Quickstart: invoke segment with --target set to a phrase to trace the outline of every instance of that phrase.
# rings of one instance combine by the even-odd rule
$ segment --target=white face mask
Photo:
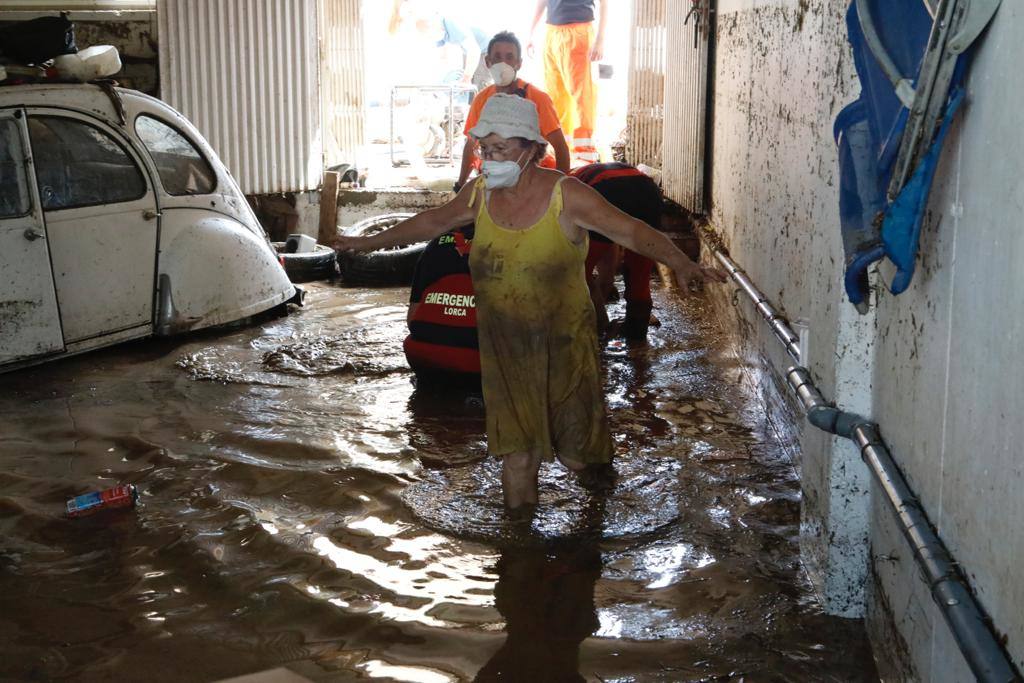
[[[489,67],[489,71],[497,87],[505,87],[512,83],[516,77],[516,70],[511,66],[504,62],[499,62]]]
[[[504,161],[486,160],[482,161],[482,173],[485,179],[485,187],[490,190],[513,187],[517,184],[523,168],[518,163],[523,157],[522,153],[516,161],[508,160]]]

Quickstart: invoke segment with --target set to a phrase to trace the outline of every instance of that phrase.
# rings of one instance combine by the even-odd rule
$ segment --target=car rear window
[[[147,193],[147,183],[141,170],[124,148],[113,137],[96,127],[75,119],[52,116],[30,116],[29,129],[41,201],[44,210],[56,210],[124,202],[141,198]]]
[[[192,195],[212,193],[216,187],[216,176],[211,165],[199,150],[180,132],[168,124],[153,117],[142,115],[136,119],[136,132],[151,155],[157,168],[161,182],[166,192],[171,195]]]
[[[10,119],[0,119],[0,218],[21,217],[29,212],[30,206],[25,166],[25,154],[17,123]]]

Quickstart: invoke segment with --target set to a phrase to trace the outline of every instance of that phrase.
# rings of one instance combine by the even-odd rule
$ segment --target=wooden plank
[[[317,241],[328,246],[337,234],[337,205],[340,173],[332,171],[326,171],[323,178],[320,201],[320,210],[318,236]]]

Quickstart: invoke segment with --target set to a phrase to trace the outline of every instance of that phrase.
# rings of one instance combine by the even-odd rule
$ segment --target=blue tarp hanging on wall
[[[966,60],[961,56],[949,88],[937,95],[949,98],[935,135],[926,135],[923,143],[928,149],[897,196],[890,203],[887,194],[909,113],[869,45],[861,25],[857,2],[851,2],[847,17],[847,29],[862,90],[859,98],[840,113],[835,122],[834,133],[839,152],[840,174],[840,217],[846,261],[845,288],[850,301],[859,306],[865,306],[869,293],[867,268],[885,256],[899,269],[890,289],[895,294],[904,291],[912,279],[921,223],[945,134],[962,98],[961,84]],[[899,73],[916,88],[934,22],[921,0],[858,0],[868,11],[879,41]]]

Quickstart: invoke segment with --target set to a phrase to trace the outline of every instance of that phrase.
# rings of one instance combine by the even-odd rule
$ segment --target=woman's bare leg
[[[540,455],[536,453],[517,452],[508,454],[503,457],[502,482],[506,507],[510,510],[514,510],[524,505],[536,505],[538,501],[538,475],[540,463]]]
[[[611,462],[595,464],[588,464],[578,460],[558,455],[560,462],[567,468],[576,473],[582,486],[593,491],[609,491],[614,488],[617,475]]]
[[[587,464],[582,461],[560,455],[557,456],[559,460],[566,468],[575,472],[579,472],[586,468]]]

